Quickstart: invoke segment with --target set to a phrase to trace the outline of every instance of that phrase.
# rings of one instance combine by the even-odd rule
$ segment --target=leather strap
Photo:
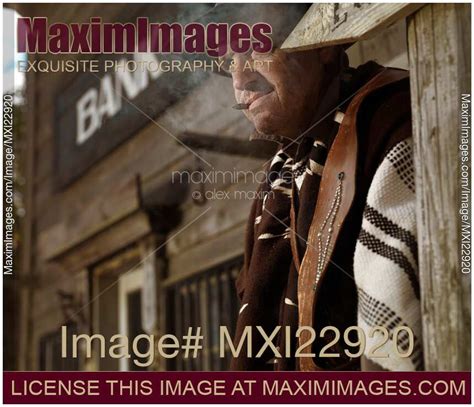
[[[346,111],[342,122],[329,152],[323,172],[315,211],[309,231],[306,251],[302,261],[299,273],[298,284],[299,326],[313,326],[315,311],[315,305],[320,287],[325,274],[342,227],[352,205],[355,196],[358,143],[357,142],[357,113],[362,102],[368,94],[386,85],[400,81],[408,77],[407,71],[386,68],[369,81],[353,98]],[[342,193],[339,208],[336,214],[331,234],[326,227],[322,234],[321,239],[324,244],[330,235],[328,250],[318,284],[315,285],[318,261],[318,234],[330,210],[340,176],[342,173]],[[303,354],[311,354],[313,345],[310,341],[310,334],[307,330],[303,330],[299,338],[300,349]],[[299,361],[301,371],[323,370],[315,364],[313,357],[301,357]]]
[[[292,253],[293,262],[296,269],[299,274],[300,266],[301,266],[299,258],[298,245],[297,238],[298,238],[296,230],[297,230],[296,214],[295,211],[294,198],[298,192],[295,184],[293,181],[292,186],[291,206],[290,213],[290,245]]]

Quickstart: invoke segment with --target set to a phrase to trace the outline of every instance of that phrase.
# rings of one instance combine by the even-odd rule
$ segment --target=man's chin
[[[278,124],[272,119],[270,115],[263,113],[258,113],[253,119],[253,123],[255,128],[257,132],[263,135],[275,135],[278,131]]]

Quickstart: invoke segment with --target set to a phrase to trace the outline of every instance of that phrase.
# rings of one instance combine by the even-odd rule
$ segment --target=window
[[[175,335],[181,340],[182,336],[187,334],[189,327],[201,327],[201,333],[204,337],[203,343],[203,349],[199,351],[197,358],[182,358],[181,352],[176,358],[168,359],[167,370],[205,370],[222,371],[228,369],[230,362],[230,354],[226,352],[226,358],[219,358],[219,326],[227,326],[229,332],[233,335],[235,328],[238,310],[238,300],[235,285],[235,280],[242,265],[242,257],[206,271],[168,287],[166,295],[167,313],[167,332]]]
[[[79,358],[72,358],[72,342],[69,338],[67,342],[68,346],[67,352],[68,358],[61,358],[61,331],[59,328],[58,330],[47,334],[41,337],[40,342],[40,361],[39,365],[41,371],[72,371],[79,370]],[[71,336],[78,333],[77,324],[73,322],[70,322],[65,324],[67,328],[68,335]]]
[[[127,272],[119,277],[118,283],[119,287],[118,309],[119,329],[120,334],[126,335],[130,340],[141,334],[145,334],[142,325],[142,301],[143,269],[139,269]],[[132,362],[130,358],[121,358],[119,362],[120,370],[129,370],[133,371],[144,370],[148,368],[138,366]],[[143,340],[138,343],[140,353],[148,352],[147,345]]]

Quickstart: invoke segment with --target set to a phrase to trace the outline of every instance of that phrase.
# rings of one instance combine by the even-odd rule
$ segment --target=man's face
[[[293,139],[306,129],[313,118],[320,103],[321,92],[324,87],[325,76],[323,66],[325,55],[318,50],[289,53],[277,49],[271,54],[259,54],[254,52],[251,59],[247,56],[235,54],[233,58],[234,68],[232,76],[236,102],[250,105],[244,112],[248,119],[252,122],[259,133],[270,135],[277,135]],[[252,64],[252,60],[265,62],[254,70],[244,69],[246,60]]]

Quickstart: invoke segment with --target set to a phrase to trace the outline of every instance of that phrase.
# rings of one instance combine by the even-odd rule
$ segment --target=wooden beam
[[[255,140],[251,141],[239,139],[234,137],[227,137],[211,134],[205,134],[187,131],[178,136],[178,139],[189,148],[217,152],[230,155],[237,155],[258,158],[269,159],[276,151],[276,144],[274,143],[261,140]]]
[[[415,153],[415,163],[419,257],[425,366],[426,370],[470,370],[471,319],[470,314],[470,275],[461,273],[460,242],[461,238],[460,199],[460,171],[459,150],[461,127],[461,99],[463,93],[470,93],[470,25],[470,4],[432,4],[424,7],[408,20],[408,38]]]
[[[282,49],[293,51],[307,49],[318,48],[331,45],[346,44],[369,38],[395,22],[410,15],[424,4],[418,3],[414,4],[404,3],[318,3],[312,5],[308,11],[282,45]]]
[[[49,260],[58,263],[66,272],[71,273],[87,267],[132,244],[151,233],[151,228],[148,217],[143,211],[138,210],[133,213],[91,236],[86,240],[79,243],[75,246],[69,247],[66,251],[59,253],[54,257]]]

